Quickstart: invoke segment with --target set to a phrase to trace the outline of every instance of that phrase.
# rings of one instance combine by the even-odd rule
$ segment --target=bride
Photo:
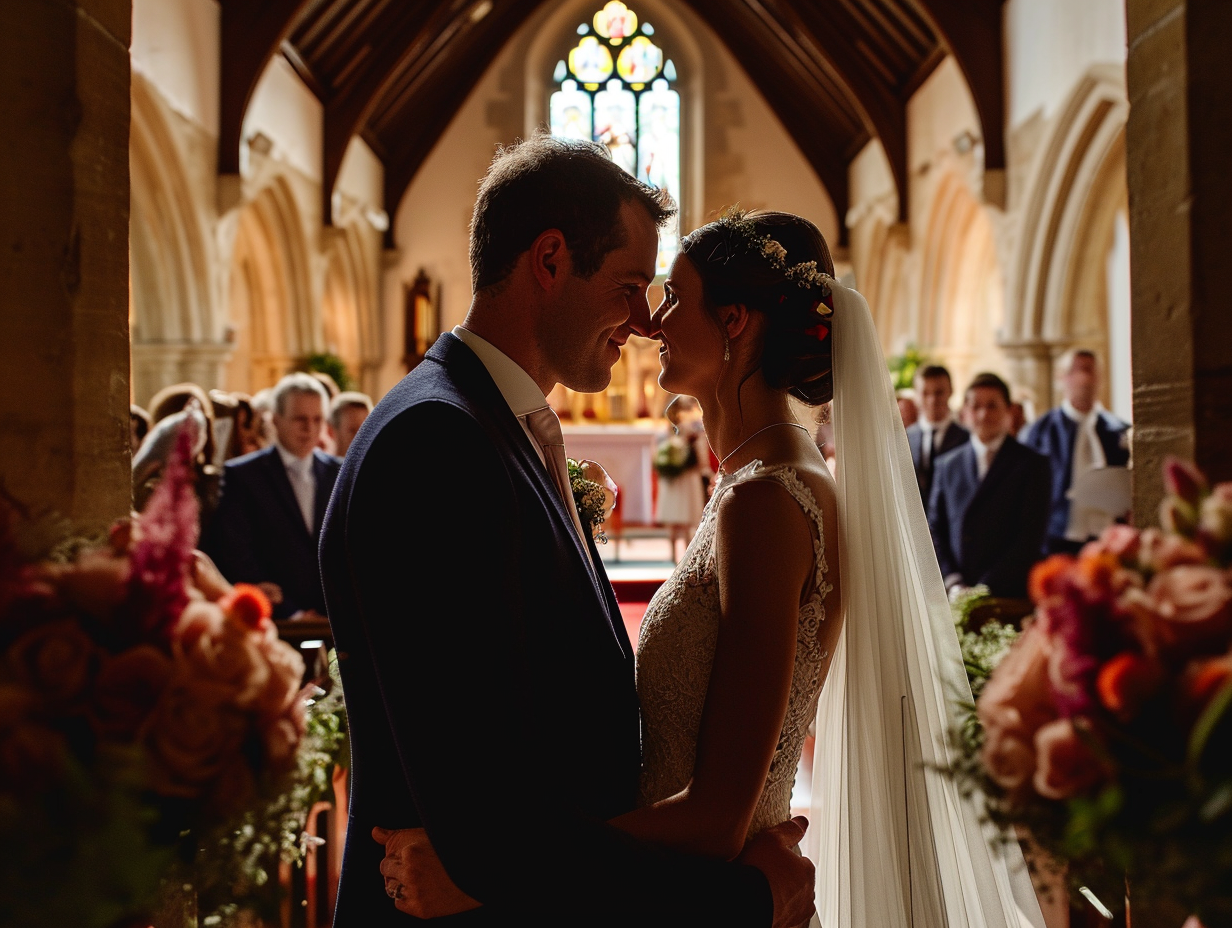
[[[733,859],[749,837],[788,818],[794,776],[809,726],[817,729],[807,853],[817,866],[816,905],[822,925],[858,928],[1006,928],[1044,924],[1020,854],[983,829],[975,805],[937,770],[948,764],[947,735],[958,705],[970,695],[894,397],[868,308],[859,294],[835,282],[828,247],[814,224],[793,214],[732,212],[688,235],[664,285],[664,300],[651,319],[661,343],[662,386],[700,400],[706,433],[721,463],[720,481],[684,558],[648,606],[636,659],[644,734],[641,806],[612,823],[639,838],[697,854]],[[813,406],[833,401],[838,479],[833,479],[808,430],[796,420],[789,396]],[[387,856],[381,871],[395,882],[449,881],[427,845],[418,843],[414,855]],[[445,908],[401,908],[423,918],[477,905],[456,890]]]

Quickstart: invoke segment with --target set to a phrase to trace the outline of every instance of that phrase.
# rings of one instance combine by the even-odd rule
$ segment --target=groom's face
[[[548,317],[540,342],[558,382],[578,392],[599,392],[607,387],[611,379],[611,368],[619,360],[621,348],[630,334],[629,317],[642,318],[648,315],[646,290],[653,279],[658,246],[658,231],[647,210],[633,201],[622,205],[618,218],[624,229],[624,244],[608,254],[599,269],[589,278],[569,274]]]

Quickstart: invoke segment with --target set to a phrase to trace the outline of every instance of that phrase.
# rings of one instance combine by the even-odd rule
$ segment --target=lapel
[[[307,531],[301,511],[280,456],[277,446],[272,446],[266,451],[265,464],[267,478],[274,489],[274,496],[279,500],[287,514],[295,525],[307,536]]]
[[[324,454],[314,450],[313,455],[313,470],[315,486],[314,509],[314,538],[319,538],[326,510],[331,496],[332,486],[329,482],[330,463]]]
[[[944,436],[941,446],[938,450],[938,455],[943,454],[960,446],[969,440],[969,432],[961,426],[955,421],[951,421]]]
[[[958,470],[959,483],[961,498],[957,501],[959,505],[955,507],[955,511],[965,513],[969,511],[972,502],[978,494],[981,484],[978,473],[977,454],[974,445],[969,442],[958,452],[956,463]]]
[[[599,559],[596,551],[593,564],[587,555],[586,542],[579,538],[568,510],[519,420],[514,415],[482,362],[460,339],[450,333],[444,333],[429,351],[427,357],[438,361],[450,369],[455,381],[474,402],[474,412],[484,414],[496,429],[521,470],[531,481],[554,522],[557,536],[566,539],[577,567],[587,578],[596,601],[623,656],[627,658],[632,652],[622,621],[614,616],[611,604],[614,599],[606,574],[598,567]]]

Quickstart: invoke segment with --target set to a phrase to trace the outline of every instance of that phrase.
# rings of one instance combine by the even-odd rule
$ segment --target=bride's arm
[[[750,481],[732,488],[722,500],[717,515],[715,556],[720,588],[721,613],[714,661],[700,727],[693,781],[684,791],[652,806],[633,811],[612,821],[616,827],[644,840],[692,853],[731,859],[741,851],[757,802],[761,796],[786,713],[794,664],[801,595],[815,568],[810,522],[784,487],[772,481]]]

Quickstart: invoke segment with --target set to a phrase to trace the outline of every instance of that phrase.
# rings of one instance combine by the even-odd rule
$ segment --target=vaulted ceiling
[[[385,165],[385,205],[393,211],[437,139],[504,43],[545,0],[219,0],[222,14],[219,173],[238,173],[243,117],[261,74],[273,55],[283,53],[324,106],[323,187],[326,222],[331,220],[331,196],[350,138],[361,135]],[[841,219],[849,206],[848,165],[871,138],[880,139],[895,178],[902,219],[907,213],[907,101],[947,53],[953,55],[969,85],[981,123],[986,171],[1004,169],[1004,105],[1001,10],[1003,0],[680,0],[710,26],[740,62],[826,186]]]

